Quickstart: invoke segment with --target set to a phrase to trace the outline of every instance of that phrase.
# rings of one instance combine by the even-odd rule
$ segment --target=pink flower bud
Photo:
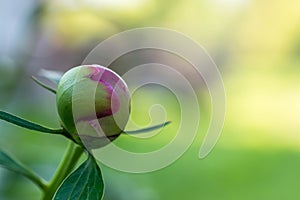
[[[72,136],[78,143],[83,143],[90,148],[98,148],[108,143],[103,140],[104,136],[106,136],[112,140],[116,138],[124,129],[129,117],[130,107],[130,95],[126,84],[121,77],[111,70],[99,65],[84,65],[82,66],[75,67],[65,73],[61,79],[58,86],[56,99],[58,111],[62,125]]]

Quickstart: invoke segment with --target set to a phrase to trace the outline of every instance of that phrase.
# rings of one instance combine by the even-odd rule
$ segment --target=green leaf
[[[104,187],[104,185],[100,169],[95,159],[89,154],[88,159],[75,170],[62,184],[58,190],[55,195],[54,200],[99,200],[102,198]]]
[[[63,129],[51,129],[32,122],[26,120],[11,114],[3,111],[0,111],[0,119],[4,120],[10,123],[14,124],[18,126],[32,130],[48,133],[56,134],[60,134],[65,135],[65,130]]]
[[[55,94],[56,94],[56,90],[48,86],[42,82],[37,79],[36,77],[32,76],[32,78],[31,76],[32,80],[40,86],[49,91]]]
[[[149,127],[137,130],[129,130],[123,131],[127,134],[134,134],[148,132],[153,131],[153,130],[161,128],[171,123],[171,121],[166,121],[168,122],[164,122],[164,123]]]
[[[7,169],[23,175],[30,179],[32,181],[42,189],[44,190],[46,187],[46,186],[42,179],[41,179],[33,172],[27,168],[22,164],[11,157],[3,151],[0,148],[0,166],[1,166]]]

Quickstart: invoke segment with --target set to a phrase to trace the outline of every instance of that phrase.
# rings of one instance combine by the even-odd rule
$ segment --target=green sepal
[[[37,79],[37,78],[33,76],[31,77],[33,81],[43,88],[55,94],[56,94],[56,90],[50,87]]]
[[[123,132],[126,134],[135,134],[148,132],[158,129],[162,128],[166,126],[172,122],[170,121],[166,121],[166,122],[156,125],[148,127],[142,129],[134,130],[127,130]]]
[[[60,129],[52,129],[29,121],[22,118],[16,116],[12,114],[2,111],[0,111],[0,119],[21,127],[28,129],[46,133],[57,134],[63,135],[68,138],[71,139],[73,139],[72,138],[66,130],[62,128]]]

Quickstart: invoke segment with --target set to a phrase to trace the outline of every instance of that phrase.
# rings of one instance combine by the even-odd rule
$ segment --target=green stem
[[[56,191],[63,181],[69,174],[73,169],[84,151],[83,148],[77,145],[72,142],[70,142],[63,159],[62,160],[53,178],[46,189],[44,193],[44,195],[43,200],[51,200],[53,197]]]

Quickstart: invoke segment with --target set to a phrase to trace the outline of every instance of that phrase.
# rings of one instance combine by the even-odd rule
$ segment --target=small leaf
[[[42,69],[37,73],[41,76],[46,78],[56,84],[58,84],[63,74],[63,72],[50,70]]]
[[[0,166],[1,166],[7,169],[23,175],[28,178],[36,184],[42,189],[45,189],[46,187],[44,182],[43,184],[43,180],[40,179],[35,173],[28,169],[22,164],[11,157],[3,151],[0,148]]]
[[[102,198],[104,187],[104,185],[100,169],[95,159],[89,154],[88,159],[75,170],[62,184],[58,190],[55,195],[54,200],[99,200]]]
[[[11,114],[3,111],[0,111],[0,119],[4,120],[10,123],[14,124],[18,126],[32,130],[48,133],[56,134],[60,134],[65,135],[65,133],[64,129],[51,129],[40,125],[26,120]]]
[[[171,121],[166,121],[168,122],[165,122],[161,124],[156,125],[149,127],[137,130],[130,130],[124,131],[124,133],[129,134],[134,134],[148,132],[153,131],[153,130],[161,128],[171,123]]]
[[[32,80],[40,86],[49,91],[55,94],[56,94],[56,90],[48,86],[42,82],[37,79],[36,77],[32,76],[32,78],[31,76]]]

